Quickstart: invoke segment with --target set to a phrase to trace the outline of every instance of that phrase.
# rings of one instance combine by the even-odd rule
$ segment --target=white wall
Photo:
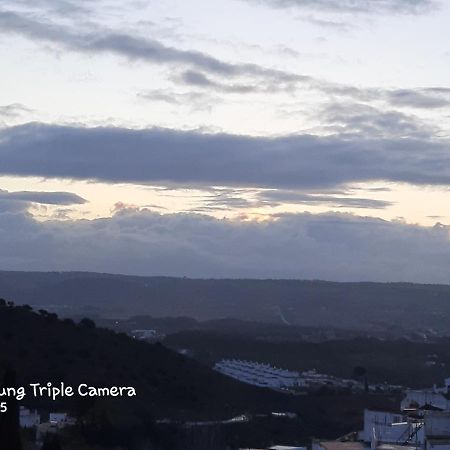
[[[405,420],[402,414],[382,411],[374,411],[366,409],[364,411],[364,429],[359,434],[360,439],[367,443],[371,442],[375,432],[380,433],[382,432],[386,434],[386,438],[389,434],[396,435],[400,432],[400,428],[395,428],[395,430],[391,430],[386,427],[396,423],[402,422]],[[385,442],[393,442],[391,439]],[[377,437],[377,439],[382,440]]]
[[[425,431],[428,438],[435,436],[444,437],[448,437],[450,440],[450,414],[446,413],[434,412],[430,411],[426,413],[425,420]]]
[[[446,410],[448,409],[448,402],[446,398],[440,393],[428,390],[408,390],[405,397],[401,403],[401,408],[402,410],[410,408],[414,404],[418,404],[419,406],[423,406],[427,404]]]

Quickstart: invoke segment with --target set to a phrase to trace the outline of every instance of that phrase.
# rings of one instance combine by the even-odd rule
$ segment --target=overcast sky
[[[149,275],[173,275],[199,277],[276,277],[339,280],[409,281],[450,283],[450,75],[449,0],[0,0],[0,270],[80,270]]]

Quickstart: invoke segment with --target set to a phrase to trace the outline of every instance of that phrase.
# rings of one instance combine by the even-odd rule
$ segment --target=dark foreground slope
[[[376,330],[396,330],[400,332],[420,331],[429,335],[438,334],[450,334],[450,285],[425,285],[401,283],[337,283],[318,281],[274,280],[202,280],[179,278],[125,276],[89,273],[46,273],[0,272],[0,293],[19,302],[56,308],[64,314],[75,314],[83,311],[92,315],[96,313],[127,317],[139,314],[145,314],[157,317],[170,316],[184,316],[203,320],[228,317],[284,324],[288,323],[307,326],[328,326],[351,329]]]
[[[275,443],[305,443],[312,435],[333,438],[361,427],[363,408],[382,409],[395,407],[399,398],[376,395],[356,395],[292,396],[245,385],[223,376],[200,364],[158,344],[154,345],[136,341],[124,335],[95,327],[91,321],[85,320],[77,324],[70,320],[59,320],[55,315],[41,311],[35,312],[24,306],[5,306],[0,303],[0,375],[4,366],[9,365],[16,370],[19,386],[31,383],[63,382],[75,387],[82,383],[97,386],[134,386],[138,395],[130,399],[106,398],[79,399],[75,397],[55,402],[27,397],[20,403],[25,406],[50,411],[69,411],[82,421],[65,437],[63,450],[100,449],[131,449],[192,450],[238,448],[257,444],[262,447]],[[178,423],[187,421],[226,419],[246,412],[255,420],[241,424],[186,427]],[[296,420],[273,419],[269,414],[274,411],[290,411],[298,415]],[[198,443],[210,441],[211,433],[220,437],[222,444],[212,447]],[[189,438],[196,442],[190,446],[185,446]]]
[[[61,321],[53,314],[32,312],[25,307],[0,306],[0,365],[11,364],[17,372],[19,384],[61,382],[77,387],[81,382],[96,386],[134,386],[138,396],[123,401],[137,411],[157,419],[170,418],[229,418],[248,409],[263,409],[284,401],[284,396],[250,387],[223,376],[196,362],[158,344],[148,344],[136,341],[124,335],[97,328],[89,321],[76,324],[69,320]],[[56,409],[62,407],[84,412],[92,406],[93,400],[82,401],[78,398],[66,399],[58,404],[52,404],[44,399],[36,401],[30,397],[23,401],[28,406],[46,407]]]

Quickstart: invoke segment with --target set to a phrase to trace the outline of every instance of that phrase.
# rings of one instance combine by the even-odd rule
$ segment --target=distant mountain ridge
[[[226,318],[306,326],[337,327],[351,329],[388,329],[395,327],[409,332],[413,330],[433,334],[450,334],[450,285],[428,285],[408,283],[391,283],[357,282],[344,283],[320,281],[236,279],[197,279],[162,277],[146,277],[80,272],[4,272],[0,273],[0,293],[18,303],[24,303],[40,306],[50,306],[64,316],[80,312],[121,317],[129,317],[133,315],[150,315],[154,317],[174,317],[183,316],[203,320]]]

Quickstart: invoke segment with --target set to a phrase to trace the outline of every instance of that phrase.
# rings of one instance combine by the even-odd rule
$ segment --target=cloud
[[[67,192],[50,192],[28,191],[21,191],[11,192],[0,189],[0,201],[3,200],[20,201],[37,203],[51,205],[68,205],[83,204],[87,202],[85,199],[75,194]]]
[[[198,88],[224,93],[230,93],[247,94],[260,92],[265,93],[292,92],[299,88],[314,90],[332,97],[342,97],[363,102],[383,102],[394,107],[406,107],[418,109],[435,109],[450,107],[450,88],[437,87],[402,89],[367,87],[359,87],[318,79],[308,76],[290,76],[286,72],[285,77],[281,76],[271,81],[267,79],[263,81],[256,80],[251,83],[229,83],[216,80],[197,70],[186,70],[179,77],[175,77],[174,81]]]
[[[390,202],[373,199],[345,196],[341,196],[326,194],[313,194],[296,191],[286,190],[269,190],[258,193],[258,197],[261,201],[265,201],[269,204],[304,204],[308,205],[323,204],[333,207],[342,208],[383,209],[393,204]]]
[[[44,10],[49,13],[55,14],[60,16],[85,14],[91,11],[88,5],[93,3],[89,0],[75,0],[77,1],[69,0],[14,0],[14,5],[17,7],[23,7],[30,9]]]
[[[293,77],[285,76],[280,76],[273,79],[256,80],[251,83],[228,83],[215,80],[198,71],[192,70],[184,71],[175,81],[179,81],[186,85],[211,91],[218,93],[233,94],[243,94],[262,93],[267,94],[283,92],[292,92],[303,83],[305,87],[316,83],[311,77],[303,76],[297,76]]]
[[[243,0],[251,3],[262,4],[273,7],[280,8],[290,8],[309,9],[335,13],[380,14],[398,13],[399,14],[417,14],[426,12],[437,7],[438,3],[432,0]]]
[[[213,95],[213,93],[196,91],[192,92],[179,92],[169,89],[151,89],[149,90],[142,91],[137,94],[137,98],[142,101],[153,103],[164,103],[170,105],[174,105],[188,108],[189,110],[196,111],[210,111],[214,105],[218,104],[222,101],[218,97]]]
[[[371,136],[412,137],[425,138],[436,131],[431,126],[427,126],[415,116],[392,110],[382,110],[366,104],[348,102],[336,103],[327,104],[318,114],[325,125],[324,128],[335,132],[356,134],[360,133],[366,136]]]
[[[254,64],[237,64],[229,63],[199,51],[178,49],[174,47],[167,46],[156,40],[126,33],[113,31],[91,25],[87,28],[79,25],[75,29],[52,22],[39,20],[32,16],[18,13],[14,11],[0,9],[0,33],[12,33],[37,42],[50,43],[73,51],[90,54],[112,54],[124,57],[131,60],[137,60],[155,64],[185,65],[212,74],[229,77],[247,76],[286,83],[293,83],[307,81],[309,77],[267,68]]]
[[[387,98],[393,106],[407,106],[415,108],[421,108],[430,109],[441,108],[450,106],[450,89],[442,88],[425,88],[421,89],[400,89],[388,91],[386,93]]]
[[[321,19],[311,15],[307,17],[303,18],[304,21],[329,30],[341,32],[346,32],[350,30],[350,25],[346,22],[327,19]]]
[[[254,84],[227,84],[213,80],[202,73],[194,70],[184,71],[180,78],[180,81],[185,84],[190,86],[216,91],[214,92],[230,93],[245,94],[271,90],[279,90],[279,86],[264,86],[263,88]],[[288,83],[289,88],[293,88],[292,83]]]
[[[183,94],[176,93],[169,90],[165,90],[154,89],[150,90],[146,90],[141,92],[137,95],[139,99],[154,102],[159,102],[166,103],[174,105],[179,105],[185,102],[188,98]]]
[[[181,131],[155,128],[138,130],[112,127],[90,128],[36,124],[32,124],[0,129],[0,173],[5,175],[36,176],[59,178],[86,179],[159,185],[177,184],[187,186],[193,185],[300,189],[323,188],[356,182],[383,180],[416,184],[450,185],[450,141],[443,139],[434,139],[418,133],[411,137],[396,136],[391,133],[365,138],[359,133],[326,136],[302,135],[291,135],[283,137],[255,137],[226,134],[210,134],[193,131]]]
[[[259,190],[245,189],[219,188],[210,187],[201,190],[206,193],[199,199],[202,206],[190,209],[189,211],[205,212],[218,211],[228,211],[232,210],[254,208],[266,206],[274,206],[279,205],[277,201],[270,200],[264,197]]]
[[[435,282],[450,282],[450,256],[449,229],[443,226],[429,228],[339,214],[313,215],[309,214],[285,215],[274,221],[260,222],[221,220],[197,214],[176,214],[162,215],[152,212],[125,209],[110,218],[90,221],[38,222],[24,213],[0,212],[0,268],[14,270],[83,270],[148,275],[169,275],[199,277],[257,277],[322,279],[346,281],[353,280]]]
[[[33,110],[29,108],[24,105],[17,103],[13,103],[15,104],[1,105],[0,106],[0,117],[5,118],[16,118],[28,113],[32,112]]]
[[[339,196],[334,192],[311,193],[294,190],[275,189],[271,190],[240,189],[220,188],[207,188],[207,193],[201,200],[202,206],[189,210],[201,212],[222,211],[267,207],[274,207],[287,204],[308,205],[326,205],[330,207],[339,208],[382,209],[392,205],[391,202],[365,198],[354,197],[350,196],[350,192],[342,191]]]
[[[420,109],[432,109],[445,108],[450,106],[450,89],[442,87],[415,88],[413,89],[391,89],[368,87],[365,88],[319,80],[310,81],[310,88],[314,89],[327,95],[332,99],[341,97],[367,103],[374,102],[382,102],[395,107],[406,107]]]
[[[181,49],[165,45],[158,40],[120,31],[113,30],[85,21],[71,27],[60,20],[52,21],[38,19],[37,15],[0,8],[0,33],[18,35],[36,42],[50,44],[63,49],[86,54],[111,54],[131,60],[140,61],[152,64],[164,64],[181,70],[181,76],[174,76],[172,81],[179,82],[189,86],[222,93],[234,94],[292,92],[299,88],[311,89],[333,96],[345,96],[364,101],[382,100],[396,106],[409,106],[415,108],[440,108],[450,106],[450,91],[445,88],[394,89],[364,88],[329,82],[306,75],[265,67],[257,64],[228,62],[199,51]],[[369,0],[359,2],[349,1],[340,5],[352,5],[366,11],[369,7],[386,8],[391,4],[392,10],[412,10],[429,3],[427,0],[405,0],[387,1]],[[323,0],[322,6],[335,7],[342,2]],[[340,22],[317,19],[310,19],[337,26],[342,26]],[[76,7],[74,2],[66,2],[59,7],[64,11],[72,6]],[[52,5],[51,0],[41,0],[38,5]],[[309,6],[316,2],[308,1],[298,3]]]

